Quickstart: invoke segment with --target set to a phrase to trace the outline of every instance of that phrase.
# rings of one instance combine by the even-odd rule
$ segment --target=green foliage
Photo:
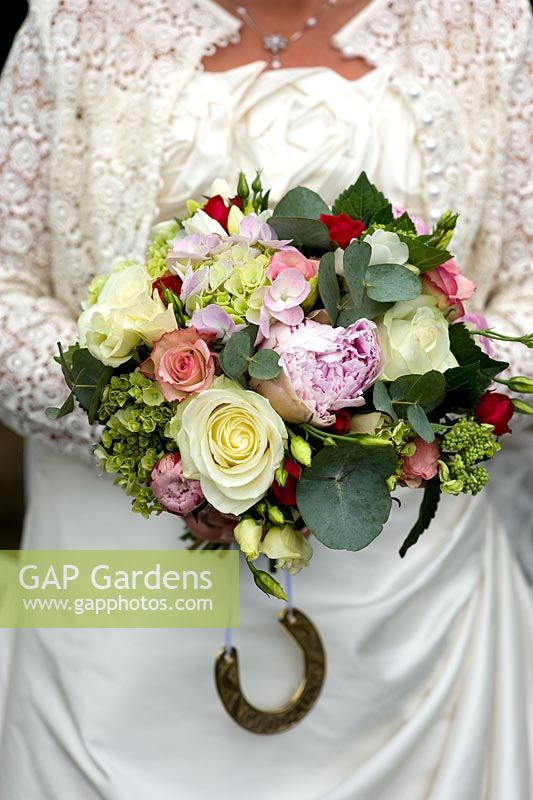
[[[344,253],[343,260],[344,275],[354,309],[356,311],[361,309],[365,292],[365,275],[371,256],[372,251],[370,245],[364,242],[356,241],[352,241]]]
[[[268,380],[276,378],[281,371],[279,354],[272,350],[267,348],[259,349],[249,362],[248,371],[250,376],[258,380]]]
[[[402,559],[409,549],[416,544],[420,537],[428,528],[436,513],[441,494],[438,476],[430,480],[426,485],[417,520],[401,547],[399,552]]]
[[[339,285],[335,269],[335,257],[333,253],[329,252],[324,255],[320,261],[318,277],[318,287],[320,296],[333,326],[335,326],[339,315],[340,303],[340,292]]]
[[[316,219],[292,216],[274,216],[269,219],[269,224],[276,232],[280,239],[288,239],[293,241],[296,246],[305,247],[321,250],[328,250],[330,246],[330,236],[329,231],[325,224]]]
[[[257,326],[250,326],[240,331],[233,333],[226,344],[219,357],[220,366],[228,377],[238,381],[242,379],[248,368],[249,361],[253,351],[253,345],[257,332]]]
[[[483,352],[474,341],[470,332],[463,323],[455,323],[449,327],[450,347],[459,364],[458,367],[448,369],[445,374],[447,395],[447,408],[454,409],[470,409],[474,407],[496,375],[508,368],[508,363],[494,360]]]
[[[444,249],[433,247],[419,239],[397,231],[400,240],[409,246],[409,263],[417,267],[422,272],[428,271],[447,261],[452,257],[450,253]]]
[[[273,213],[273,219],[276,217],[298,217],[318,220],[321,214],[329,214],[330,210],[328,206],[320,196],[315,192],[307,188],[299,186],[291,190],[279,201]]]
[[[315,456],[311,467],[304,470],[297,489],[298,506],[305,523],[317,538],[328,547],[336,549],[359,550],[371,543],[379,534],[390,513],[391,499],[386,481],[395,470],[396,457],[392,446],[369,446],[351,442],[334,447],[326,447]]]
[[[447,249],[453,236],[459,214],[454,214],[450,211],[445,211],[437,222],[431,234],[426,239],[427,244],[435,248]]]
[[[59,355],[56,359],[61,365],[65,380],[70,390],[70,394],[60,408],[51,407],[46,409],[45,414],[50,419],[55,420],[70,413],[74,410],[73,396],[77,399],[80,405],[87,413],[91,425],[96,419],[100,402],[101,394],[113,375],[113,368],[105,365],[93,357],[87,349],[76,346],[71,347],[65,352],[58,342]]]
[[[394,422],[398,422],[398,416],[393,406],[387,385],[384,381],[379,380],[374,384],[373,391],[373,405],[376,410],[388,415]]]
[[[369,180],[365,172],[362,172],[355,183],[340,194],[333,206],[333,215],[344,213],[355,219],[361,220],[368,225],[375,215],[390,204],[382,193]]]
[[[344,327],[363,318],[373,320],[383,315],[387,309],[391,307],[394,303],[380,303],[370,298],[365,291],[360,307],[355,308],[349,294],[342,298],[341,303],[341,310],[338,320],[338,324]]]
[[[383,264],[368,267],[365,274],[366,292],[371,299],[380,302],[394,302],[415,299],[421,292],[421,281],[412,271],[401,265],[395,264]]]
[[[433,442],[435,438],[435,435],[424,409],[419,404],[412,404],[407,406],[407,419],[412,429],[420,438],[429,443]]]
[[[420,375],[416,374],[401,376],[390,384],[390,395],[393,401],[405,401],[409,403],[420,405],[426,412],[430,412],[439,406],[445,397],[445,390],[446,382],[443,374],[436,370],[433,370]]]

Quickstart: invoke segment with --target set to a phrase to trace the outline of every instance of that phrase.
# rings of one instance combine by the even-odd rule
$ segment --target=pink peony
[[[177,453],[169,453],[161,458],[153,468],[150,479],[150,485],[155,496],[166,511],[180,515],[188,514],[204,502],[204,497],[199,481],[186,479],[183,475],[181,456]]]
[[[476,312],[468,312],[454,321],[457,323],[463,322],[468,328],[475,330],[488,330],[489,326],[488,320],[486,318],[482,313]],[[495,350],[487,336],[476,336],[476,342],[487,355],[492,356]]]
[[[319,262],[316,260],[311,260],[302,255],[298,250],[288,248],[278,252],[273,255],[266,271],[267,278],[273,283],[280,274],[289,269],[295,269],[299,271],[307,281],[317,275]]]
[[[444,310],[451,309],[455,317],[465,315],[463,301],[469,299],[474,293],[476,289],[475,283],[464,276],[456,263],[455,258],[450,260],[423,275],[424,290],[436,297],[439,307]]]
[[[159,383],[164,397],[168,402],[183,400],[192,393],[201,392],[211,385],[215,372],[215,364],[213,355],[210,351],[207,342],[213,337],[200,334],[193,326],[186,329],[178,329],[165,334],[154,344],[150,357],[141,364],[140,369],[143,374]]]
[[[267,287],[263,297],[263,305],[260,312],[259,325],[260,332],[264,338],[269,336],[271,317],[287,325],[296,326],[303,322],[304,314],[301,305],[310,293],[310,286],[302,273],[297,269],[291,267],[286,269],[277,276],[271,286]]]
[[[396,219],[400,217],[406,212],[415,226],[416,234],[420,236],[429,234],[429,228],[421,217],[416,216],[407,211],[407,209],[393,205],[392,209],[394,218]]]
[[[336,328],[307,318],[302,324],[292,327],[277,323],[273,326],[269,337],[262,346],[273,349],[280,354],[282,371],[276,379],[262,382],[254,381],[253,388],[266,397],[284,420],[296,423],[309,422],[322,427],[335,424],[336,419],[335,410],[364,405],[363,392],[375,382],[381,371],[381,356],[376,325],[370,321],[362,319],[345,328]]]
[[[440,453],[438,444],[436,440],[430,443],[426,443],[423,439],[418,438],[413,441],[416,447],[415,453],[411,456],[405,458],[402,467],[401,482],[405,485],[411,488],[418,488],[422,486],[424,482],[434,477],[438,471],[438,462]]]

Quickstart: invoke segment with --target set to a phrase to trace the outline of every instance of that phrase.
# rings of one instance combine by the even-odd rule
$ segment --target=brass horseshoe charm
[[[240,726],[251,732],[262,734],[272,734],[284,732],[300,722],[309,712],[316,702],[324,681],[325,673],[325,653],[318,633],[311,621],[298,609],[285,609],[279,615],[279,621],[303,652],[305,665],[303,678],[289,703],[277,710],[268,711],[259,709],[250,704],[244,696],[240,685],[238,656],[236,648],[227,651],[223,648],[219,651],[215,664],[215,676],[218,693],[227,712]]]

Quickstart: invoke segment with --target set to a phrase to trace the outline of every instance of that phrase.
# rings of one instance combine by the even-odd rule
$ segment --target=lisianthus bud
[[[283,525],[285,521],[284,515],[280,508],[276,506],[270,505],[267,512],[268,517],[269,521],[276,525]]]
[[[528,415],[533,415],[533,407],[529,405],[523,401],[517,398],[512,401],[513,403],[514,409],[516,412]]]
[[[292,506],[296,505],[296,489],[301,473],[301,467],[296,463],[289,459],[285,459],[284,464],[284,468],[287,473],[287,477],[283,486],[274,481],[272,485],[272,491],[278,501],[283,505]]]
[[[292,454],[297,461],[307,467],[311,465],[312,450],[308,442],[302,436],[293,436],[290,441],[290,449]]]
[[[504,380],[498,381],[510,388],[513,391],[520,393],[533,393],[533,380],[530,379],[524,376],[514,376],[508,380]]]
[[[259,548],[263,532],[261,524],[250,518],[245,518],[238,523],[235,527],[233,533],[235,539],[246,556],[247,559],[252,560],[256,559],[259,555]]]
[[[245,203],[247,202],[250,192],[249,186],[245,176],[244,172],[240,171],[237,188],[237,194],[240,199]]]
[[[313,554],[312,547],[301,532],[296,530],[289,524],[282,527],[272,527],[267,533],[261,545],[261,551],[271,559],[276,559],[276,567],[295,574],[308,564]]]
[[[424,482],[434,477],[438,473],[439,457],[440,453],[438,444],[435,440],[430,444],[418,438],[413,441],[415,448],[414,453],[403,459],[401,479],[403,484],[411,488],[418,488],[424,485]]]

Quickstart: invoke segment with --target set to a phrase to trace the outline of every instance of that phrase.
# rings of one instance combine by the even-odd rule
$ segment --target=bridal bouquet
[[[244,552],[258,587],[281,598],[285,593],[271,573],[257,568],[255,560],[264,553],[274,566],[294,573],[308,564],[312,556],[311,535],[330,548],[360,550],[377,538],[392,509],[392,493],[398,485],[423,490],[419,519],[401,547],[402,556],[431,523],[441,494],[478,493],[490,478],[483,463],[495,455],[514,411],[533,412],[523,401],[489,389],[494,380],[517,392],[533,391],[533,381],[523,377],[497,378],[509,365],[492,357],[490,339],[513,340],[492,330],[480,314],[465,312],[464,303],[476,291],[448,251],[457,217],[447,211],[430,232],[423,221],[392,205],[364,173],[329,207],[318,194],[303,187],[294,188],[270,211],[259,173],[250,186],[241,173],[236,190],[217,180],[208,199],[188,202],[188,217],[155,227],[145,263],[123,261],[93,280],[78,324],[79,342],[57,356],[71,393],[62,407],[46,410],[55,419],[73,410],[75,397],[90,419],[104,426],[95,454],[105,472],[116,474],[115,483],[133,498],[133,510],[146,516],[164,511],[183,517],[193,546],[218,547],[236,541]],[[533,336],[516,339],[533,347]]]

